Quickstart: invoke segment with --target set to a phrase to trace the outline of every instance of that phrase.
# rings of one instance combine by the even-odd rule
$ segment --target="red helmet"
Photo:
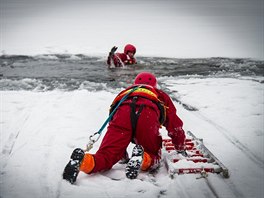
[[[156,88],[157,86],[157,80],[155,76],[151,73],[147,72],[142,72],[138,74],[135,79],[134,84],[146,84]]]
[[[136,49],[135,46],[131,45],[132,44],[127,44],[124,49],[124,53],[127,54],[129,53],[127,52],[132,52],[134,55],[136,53]]]

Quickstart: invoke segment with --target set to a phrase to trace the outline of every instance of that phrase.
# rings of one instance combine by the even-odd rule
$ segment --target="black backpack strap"
[[[162,126],[165,122],[166,120],[166,106],[161,102],[156,102],[158,108],[160,112],[160,116],[159,121]]]
[[[132,98],[132,102],[130,104],[131,109],[130,116],[132,131],[132,142],[135,143],[134,138],[135,138],[136,130],[137,122],[140,115],[142,111],[144,106],[146,105],[142,104],[141,104],[137,112],[136,109],[136,102],[138,98],[137,96],[136,96]]]

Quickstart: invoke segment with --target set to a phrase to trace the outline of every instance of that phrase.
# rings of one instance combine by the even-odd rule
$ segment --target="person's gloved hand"
[[[186,150],[185,142],[182,142],[178,141],[177,144],[174,144],[176,150]]]
[[[185,144],[177,144],[179,145],[175,145],[175,148],[177,152],[177,154],[180,154],[185,157],[188,157],[188,155],[186,151],[186,147]]]
[[[177,150],[177,153],[180,154],[185,157],[188,157],[188,152],[187,154],[186,150]]]
[[[116,51],[118,47],[114,46],[114,48],[113,46],[110,52],[109,51],[109,56],[112,56],[110,57],[114,56],[114,54]]]

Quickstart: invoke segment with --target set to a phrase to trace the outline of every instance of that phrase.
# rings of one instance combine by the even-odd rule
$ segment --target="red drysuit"
[[[115,67],[123,67],[125,65],[129,65],[136,64],[136,59],[134,57],[130,57],[128,54],[122,53],[115,53],[113,57],[109,56],[108,55],[107,63],[109,67],[110,67],[113,63]]]
[[[107,131],[103,139],[99,149],[93,156],[94,158],[95,165],[91,173],[109,169],[122,158],[128,146],[132,139],[132,126],[130,118],[132,97],[130,97],[122,103],[118,108],[109,124]],[[159,134],[160,122],[159,120],[161,113],[156,103],[149,99],[144,94],[144,98],[139,92],[136,102],[136,110],[139,110],[141,104],[144,105],[138,119],[136,127],[136,131],[134,135],[134,139],[136,143],[142,145],[144,149],[144,151],[148,153],[152,159],[152,166],[160,159],[160,150],[162,146],[162,140]],[[176,109],[170,97],[164,92],[156,88],[152,88],[150,90],[154,90],[157,95],[159,100],[163,102],[166,107],[166,118],[163,124],[166,128],[177,150],[183,150],[184,148],[185,134],[183,128],[182,130],[183,123],[176,113]],[[133,96],[137,96],[136,92]]]
[[[109,68],[113,66],[118,67],[123,67],[125,65],[129,65],[136,64],[136,58],[135,60],[134,56],[136,52],[136,48],[135,46],[131,44],[127,44],[124,48],[124,53],[115,53],[115,52],[117,49],[117,47],[115,46],[112,48],[107,59],[107,63]]]

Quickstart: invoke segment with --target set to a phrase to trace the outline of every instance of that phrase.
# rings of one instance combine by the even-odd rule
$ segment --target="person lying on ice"
[[[124,49],[124,53],[115,53],[118,47],[114,46],[109,53],[107,60],[107,64],[109,68],[116,67],[123,67],[126,65],[131,65],[136,64],[136,60],[134,57],[136,50],[135,46],[131,45],[132,44],[127,44]]]
[[[182,120],[177,116],[175,107],[172,101],[168,95],[157,87],[157,82],[156,78],[153,74],[146,72],[142,72],[136,76],[133,85],[119,93],[112,103],[110,113],[124,95],[134,89],[127,98],[127,99],[123,101],[114,114],[110,122],[106,133],[98,150],[95,154],[86,153],[81,149],[75,149],[71,157],[71,161],[66,166],[62,177],[72,183],[74,183],[80,170],[88,174],[111,169],[113,165],[123,158],[123,157],[127,147],[131,141],[136,144],[132,151],[131,157],[126,166],[126,170],[125,171],[127,178],[133,179],[137,177],[140,170],[145,171],[152,170],[158,167],[161,157],[162,138],[159,133],[159,129],[162,125],[166,127],[168,134],[172,139],[175,149],[179,152],[185,152],[185,133],[182,128],[183,124]]]

